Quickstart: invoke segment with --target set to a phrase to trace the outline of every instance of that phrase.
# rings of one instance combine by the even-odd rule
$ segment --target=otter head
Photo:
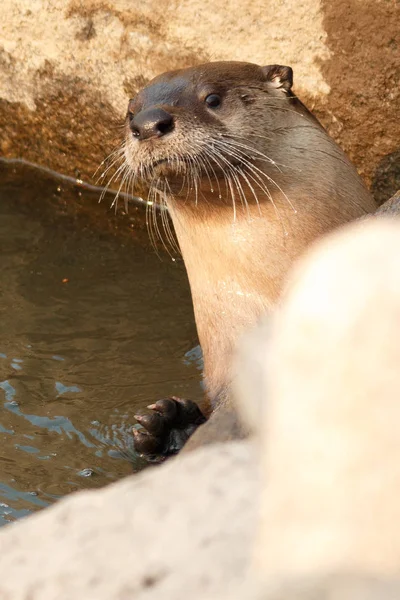
[[[234,62],[216,62],[162,74],[154,79],[129,102],[126,124],[125,154],[126,160],[136,179],[143,179],[152,185],[177,194],[186,188],[209,189],[215,187],[215,180],[236,182],[240,175],[245,177],[250,187],[266,183],[259,173],[261,164],[262,171],[276,167],[272,148],[268,147],[271,132],[282,126],[282,117],[290,120],[292,111],[282,112],[284,106],[296,101],[291,91],[292,83],[292,68],[276,65],[261,67],[250,63]]]

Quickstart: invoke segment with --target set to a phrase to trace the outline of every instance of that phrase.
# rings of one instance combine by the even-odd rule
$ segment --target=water
[[[143,468],[146,464],[133,452],[131,431],[136,411],[157,399],[172,394],[197,400],[201,398],[201,365],[187,279],[182,263],[172,261],[165,252],[158,256],[148,244],[148,236],[143,225],[143,208],[133,209],[130,216],[116,216],[107,209],[110,199],[98,206],[96,194],[82,193],[29,169],[11,169],[0,166],[0,525],[44,507],[73,490],[98,487]]]

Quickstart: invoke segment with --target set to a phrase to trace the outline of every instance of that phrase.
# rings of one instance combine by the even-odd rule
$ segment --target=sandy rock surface
[[[210,60],[246,60],[262,64],[289,64],[295,69],[295,88],[354,161],[381,201],[394,192],[399,175],[397,154],[400,129],[399,111],[400,9],[397,0],[303,0],[247,0],[241,3],[239,13],[235,0],[219,3],[208,0],[159,1],[152,0],[136,3],[126,0],[35,0],[2,0],[0,11],[0,154],[9,157],[20,156],[70,175],[95,181],[94,172],[101,162],[121,141],[121,124],[129,98],[145,83],[157,73]]]

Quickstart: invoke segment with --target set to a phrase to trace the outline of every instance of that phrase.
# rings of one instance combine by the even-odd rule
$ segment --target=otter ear
[[[277,89],[282,88],[287,91],[291,90],[293,83],[293,71],[291,67],[278,65],[269,65],[261,68],[267,80]]]

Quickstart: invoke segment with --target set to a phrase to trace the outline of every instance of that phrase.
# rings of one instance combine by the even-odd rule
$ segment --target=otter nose
[[[174,121],[173,116],[166,111],[160,108],[151,108],[141,111],[130,120],[130,127],[133,135],[140,140],[148,139],[157,137],[161,137],[171,132],[174,128]]]

